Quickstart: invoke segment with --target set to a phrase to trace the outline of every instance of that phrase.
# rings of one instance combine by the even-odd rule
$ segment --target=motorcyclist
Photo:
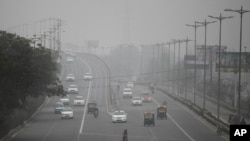
[[[99,113],[98,108],[96,108],[93,113],[94,117],[97,118],[98,116],[98,111]]]

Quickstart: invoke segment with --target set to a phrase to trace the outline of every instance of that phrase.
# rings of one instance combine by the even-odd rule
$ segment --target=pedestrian
[[[126,136],[128,136],[127,129],[125,129],[123,133],[123,141],[128,141],[128,137]]]
[[[245,118],[242,118],[241,123],[241,125],[246,125],[246,123],[244,119]]]

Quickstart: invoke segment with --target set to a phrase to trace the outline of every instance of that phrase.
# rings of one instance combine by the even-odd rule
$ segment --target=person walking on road
[[[121,141],[128,141],[128,136],[127,129],[125,129],[123,133],[123,140]]]
[[[246,125],[246,124],[244,117],[241,121],[241,125]]]

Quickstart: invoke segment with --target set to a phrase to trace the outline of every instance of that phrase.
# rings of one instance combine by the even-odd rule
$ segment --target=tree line
[[[16,34],[8,33],[4,31],[0,31],[0,128],[4,124],[5,120],[9,118],[12,114],[14,109],[27,109],[27,98],[32,97],[34,98],[42,96],[46,96],[61,95],[65,94],[63,87],[57,75],[60,69],[60,65],[56,61],[59,57],[56,52],[41,46],[35,48],[31,46],[33,44],[31,40],[17,35]]]

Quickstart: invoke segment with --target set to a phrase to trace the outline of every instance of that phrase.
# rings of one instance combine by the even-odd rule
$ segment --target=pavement
[[[216,117],[218,116],[218,105],[215,99],[214,99],[210,97],[206,97],[205,102],[205,104],[203,103],[204,99],[202,94],[196,94],[195,98],[193,92],[189,91],[186,94],[186,98],[184,93],[177,94],[177,88],[175,88],[175,93],[174,95],[177,97],[182,97],[184,100],[185,98],[193,103],[194,103],[194,98],[195,100],[195,105],[201,108],[205,105],[205,107],[206,110],[211,113]],[[236,110],[230,110],[227,108],[225,108],[222,106],[220,106],[219,111],[220,114],[219,115],[220,120],[224,122],[225,123],[229,124],[228,119],[229,119],[229,115],[237,115],[237,110],[233,107],[228,104],[221,102],[221,105],[223,105],[222,104],[227,106],[231,108],[229,109],[234,109]],[[157,83],[157,88],[159,88],[165,91],[167,91],[171,94],[173,95],[173,88],[171,86],[169,90],[168,88],[169,87],[158,84]],[[246,124],[250,124],[250,119],[244,117]]]

